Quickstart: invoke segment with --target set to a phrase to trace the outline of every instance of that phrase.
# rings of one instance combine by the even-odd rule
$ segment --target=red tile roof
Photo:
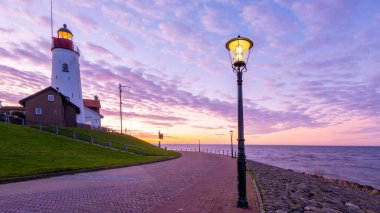
[[[85,107],[92,108],[101,108],[100,102],[99,100],[87,99],[83,99],[83,104]]]

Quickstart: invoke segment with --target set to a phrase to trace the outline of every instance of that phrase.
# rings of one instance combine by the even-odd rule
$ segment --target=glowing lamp
[[[58,35],[58,38],[68,39],[71,40],[73,36],[73,35],[69,29],[67,29],[67,25],[65,24],[64,23],[63,28],[61,28],[57,31]]]
[[[237,68],[243,67],[247,64],[249,56],[250,50],[252,48],[254,44],[250,39],[242,37],[241,38],[240,35],[236,38],[234,38],[230,40],[226,43],[226,48],[229,52],[231,61],[231,64],[235,67],[239,67]]]

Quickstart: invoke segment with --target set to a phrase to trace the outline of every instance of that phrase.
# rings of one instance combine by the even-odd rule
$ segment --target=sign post
[[[163,140],[164,136],[162,135],[164,134],[159,131],[158,135],[159,137],[159,146],[161,149],[161,140]]]

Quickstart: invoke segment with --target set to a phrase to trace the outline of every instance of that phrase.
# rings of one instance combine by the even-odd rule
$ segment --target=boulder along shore
[[[264,208],[267,213],[305,212],[323,212],[330,213],[349,212],[380,213],[380,195],[379,191],[371,187],[345,181],[330,179],[298,172],[248,160],[247,163],[252,168],[254,177],[261,196]]]

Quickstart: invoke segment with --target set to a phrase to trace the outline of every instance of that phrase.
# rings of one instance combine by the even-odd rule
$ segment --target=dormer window
[[[64,63],[63,65],[62,63],[62,71],[65,72],[69,72],[68,64]]]

